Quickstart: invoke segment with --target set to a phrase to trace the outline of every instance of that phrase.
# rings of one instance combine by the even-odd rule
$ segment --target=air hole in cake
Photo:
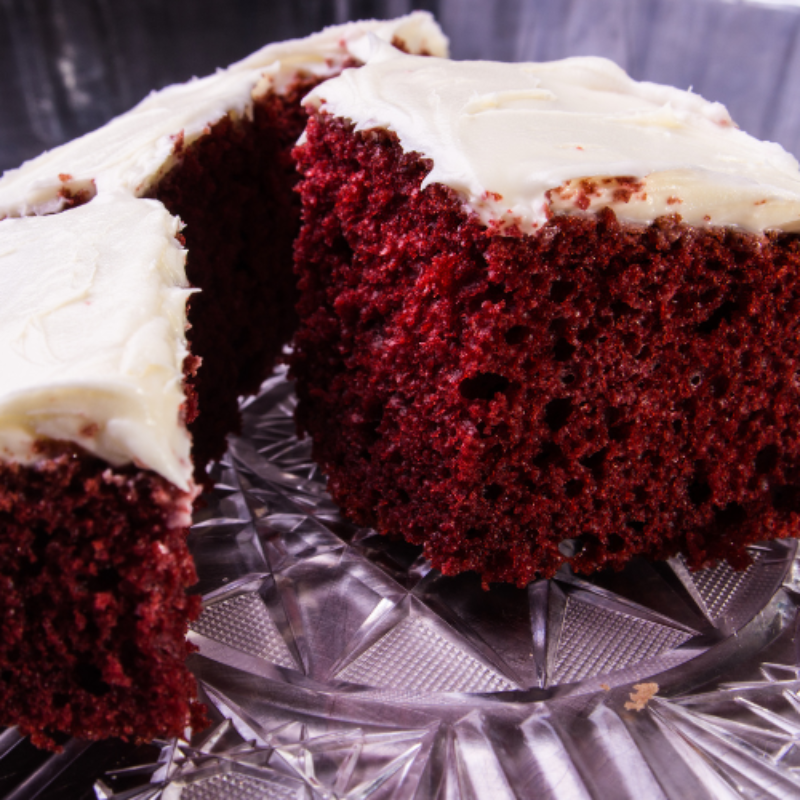
[[[600,450],[588,456],[581,457],[579,460],[579,464],[594,473],[598,473],[602,469],[609,449],[605,447]]]
[[[577,479],[570,479],[565,486],[565,493],[568,498],[572,499],[580,495],[583,491],[585,485],[584,481]]]
[[[494,483],[484,487],[483,491],[483,495],[486,500],[492,502],[500,498],[504,492],[504,487],[498,484]]]
[[[105,568],[99,572],[96,576],[91,577],[87,582],[87,589],[92,592],[99,592],[112,590],[118,587],[120,582],[120,576],[118,571],[113,568]]]
[[[538,468],[542,470],[562,460],[563,458],[563,453],[560,447],[556,444],[552,442],[545,442],[537,455],[533,457],[532,462]],[[531,484],[531,489],[533,489],[533,484]]]
[[[563,303],[573,294],[576,288],[576,282],[569,280],[555,280],[551,285],[549,295],[550,299],[554,302],[559,303]]]
[[[723,321],[730,323],[734,314],[739,308],[738,303],[732,300],[727,300],[720,305],[706,320],[697,325],[697,331],[702,334],[707,335],[712,333],[717,330]]]
[[[138,660],[140,655],[134,640],[128,639],[123,641],[120,649],[119,658],[123,671],[127,674],[135,674]]]
[[[517,345],[523,343],[529,335],[529,330],[527,326],[521,325],[515,325],[508,330],[504,335],[505,341],[510,345]]]
[[[365,414],[366,419],[363,424],[364,435],[367,444],[371,445],[379,439],[379,430],[383,417],[385,409],[381,404],[373,399],[372,401],[366,403]]]
[[[702,375],[698,373],[694,373],[689,380],[691,386],[696,387],[700,385],[702,381]]]
[[[777,445],[773,443],[765,446],[758,451],[755,462],[755,469],[758,474],[763,474],[771,472],[777,465],[780,451]]]
[[[791,484],[782,486],[776,489],[773,496],[773,507],[778,511],[785,513],[800,513],[800,486]]]
[[[560,337],[553,348],[553,353],[554,357],[557,361],[562,362],[569,360],[573,356],[577,349],[577,347],[571,344],[564,337]]]
[[[468,529],[465,533],[465,538],[468,540],[473,540],[477,539],[482,538],[482,531],[477,528],[472,527]]]
[[[646,524],[644,521],[635,519],[629,519],[625,521],[625,526],[637,533],[641,533],[645,530]]]
[[[608,536],[606,545],[608,552],[613,553],[621,552],[625,547],[626,543],[624,538],[615,533],[612,533]]]
[[[636,358],[642,347],[641,340],[638,334],[631,333],[633,334],[625,334],[622,338],[625,350]]]
[[[569,385],[575,382],[576,378],[575,374],[569,373],[565,373],[561,378],[561,382],[565,385]]]
[[[479,373],[471,378],[467,378],[461,381],[459,385],[459,392],[464,399],[471,400],[490,400],[494,398],[496,394],[505,392],[509,387],[510,383],[509,379],[499,374],[486,372],[488,373]]]
[[[619,442],[624,442],[629,438],[635,425],[631,422],[627,422],[611,427],[608,432],[609,437],[612,441]]]
[[[584,328],[579,332],[577,337],[580,342],[584,343],[588,343],[594,340],[598,335],[598,329],[594,325],[590,324]]]
[[[97,697],[101,697],[105,695],[110,691],[110,687],[102,678],[102,674],[100,670],[96,665],[88,663],[79,663],[74,670],[75,681],[78,686],[90,694]]]
[[[731,383],[730,379],[724,375],[722,376],[716,376],[711,382],[711,389],[712,395],[716,398],[720,398],[726,395],[730,389]]]
[[[700,303],[703,305],[710,305],[719,299],[721,292],[719,287],[714,286],[700,294]]]
[[[37,529],[30,545],[30,559],[25,563],[20,565],[20,572],[28,578],[32,578],[37,576],[41,573],[46,560],[46,550],[53,537],[48,533],[41,529]]]
[[[500,285],[491,283],[483,295],[483,300],[488,301],[493,304],[498,304],[509,299],[511,297],[511,293],[507,291],[507,289]]]
[[[571,398],[556,398],[547,403],[545,407],[545,423],[551,432],[555,433],[563,428],[568,422],[573,412],[573,402]]]
[[[732,502],[727,504],[724,508],[715,510],[715,523],[722,529],[727,529],[739,526],[746,521],[747,515],[745,508],[739,503]]]
[[[629,304],[623,301],[615,301],[610,306],[614,319],[617,320],[638,313],[636,309],[632,308]]]
[[[398,488],[397,493],[399,499],[401,503],[406,504],[410,501],[410,497],[407,491],[402,488]]]

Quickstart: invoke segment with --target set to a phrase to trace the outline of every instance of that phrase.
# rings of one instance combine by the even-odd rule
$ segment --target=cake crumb
[[[79,431],[80,436],[84,438],[95,438],[99,431],[99,425],[93,422],[92,423],[88,423],[82,426]]]
[[[640,683],[633,686],[634,691],[630,695],[630,700],[625,703],[624,709],[640,711],[644,709],[648,703],[659,691],[659,685],[656,683]]]
[[[606,683],[600,683],[600,688],[607,692],[611,689],[610,685]]]

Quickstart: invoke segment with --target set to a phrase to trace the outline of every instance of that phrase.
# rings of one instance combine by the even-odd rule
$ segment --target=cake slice
[[[292,190],[296,179],[289,152],[306,122],[300,99],[317,82],[359,62],[352,46],[369,33],[410,51],[445,55],[446,42],[430,15],[419,13],[393,21],[350,23],[301,40],[269,46],[213,76],[161,90],[101,129],[34,159],[0,179],[0,352],[4,369],[0,397],[0,518],[4,533],[0,546],[0,724],[16,725],[38,745],[52,747],[55,732],[90,738],[117,736],[141,740],[181,734],[188,725],[203,725],[193,679],[185,667],[187,622],[199,614],[199,599],[186,594],[197,577],[185,543],[191,510],[209,460],[223,453],[226,434],[238,427],[237,396],[256,391],[294,327],[291,247],[299,225],[299,203]]]
[[[484,580],[525,584],[568,563],[579,572],[622,566],[636,554],[661,559],[681,552],[694,569],[723,557],[739,568],[748,563],[745,547],[759,540],[797,535],[800,520],[800,278],[800,175],[797,162],[777,145],[759,142],[736,128],[724,107],[677,89],[634,81],[609,61],[585,57],[544,64],[454,62],[403,55],[374,40],[366,65],[319,85],[306,100],[314,112],[298,149],[304,224],[296,249],[302,296],[293,368],[300,400],[298,423],[310,434],[334,498],[355,521],[424,546],[425,556],[446,575],[474,569]]]

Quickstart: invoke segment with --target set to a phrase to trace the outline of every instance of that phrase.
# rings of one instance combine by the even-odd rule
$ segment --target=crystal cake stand
[[[160,742],[140,754],[144,763],[104,772],[94,785],[96,797],[120,800],[254,800],[262,798],[436,799],[483,798],[635,799],[800,798],[800,660],[795,645],[800,579],[796,542],[773,542],[752,548],[753,564],[742,573],[723,565],[691,574],[679,558],[655,565],[638,559],[622,572],[581,578],[564,569],[552,581],[538,581],[525,589],[497,585],[485,593],[473,574],[448,579],[428,567],[419,550],[345,523],[327,494],[306,442],[294,438],[292,387],[278,372],[244,408],[244,428],[212,475],[217,486],[196,518],[190,541],[198,568],[205,611],[189,633],[198,650],[190,662],[214,725],[189,741]],[[63,754],[44,760],[8,798],[34,798],[55,784],[71,762],[100,746],[69,742]],[[0,735],[0,771],[14,755],[15,731]]]

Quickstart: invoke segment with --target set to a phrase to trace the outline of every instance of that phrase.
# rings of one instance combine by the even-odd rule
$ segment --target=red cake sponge
[[[312,119],[297,153],[305,222],[295,250],[302,294],[293,370],[298,382],[300,428],[309,433],[335,499],[352,519],[424,546],[427,558],[447,575],[476,569],[485,581],[525,582],[552,574],[567,560],[578,572],[622,566],[635,554],[661,558],[682,552],[693,568],[723,557],[739,567],[747,563],[746,546],[758,540],[797,534],[800,505],[800,340],[798,336],[800,241],[795,234],[752,235],[725,228],[692,228],[675,215],[647,225],[621,224],[609,210],[593,216],[556,216],[535,235],[503,235],[482,225],[451,189],[436,183],[420,189],[431,163],[402,149],[393,133],[377,130],[355,132],[348,122],[321,114]]]

